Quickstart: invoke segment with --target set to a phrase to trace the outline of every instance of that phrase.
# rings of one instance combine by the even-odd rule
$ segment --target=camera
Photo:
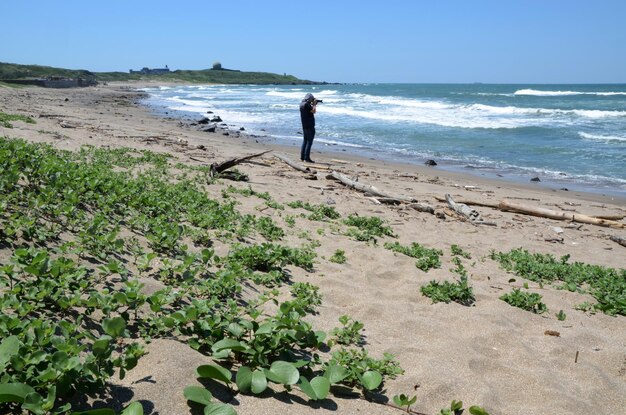
[[[319,99],[315,99],[314,101],[314,105],[318,104],[319,103],[323,103],[323,100]]]

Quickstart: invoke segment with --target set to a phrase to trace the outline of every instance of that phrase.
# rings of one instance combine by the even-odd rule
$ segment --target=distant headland
[[[323,82],[300,79],[292,75],[263,72],[249,72],[223,68],[220,62],[215,62],[211,68],[199,70],[171,70],[167,65],[163,68],[152,69],[145,67],[140,70],[129,70],[129,72],[93,72],[86,70],[76,70],[37,65],[25,65],[0,62],[0,82],[37,85],[47,87],[73,87],[94,85],[100,82],[150,81],[222,84],[254,84],[273,85],[328,84],[327,82]]]

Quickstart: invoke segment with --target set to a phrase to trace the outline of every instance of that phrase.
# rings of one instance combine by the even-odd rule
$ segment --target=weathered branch
[[[296,170],[306,173],[315,173],[315,171],[310,169],[310,168],[298,163],[293,161],[285,156],[280,154],[275,154],[275,157],[279,159],[288,165]]]
[[[505,200],[503,200],[499,205],[500,210],[508,211],[559,220],[567,220],[575,222],[590,224],[601,226],[619,228],[626,228],[626,224],[620,222],[593,217],[585,215],[561,211],[557,211],[539,207],[529,206],[519,204]]]
[[[273,150],[268,150],[263,152],[247,156],[236,158],[230,159],[218,164],[214,163],[210,165],[211,176],[215,176],[215,175],[231,168],[237,165],[250,159],[264,155]]]
[[[424,212],[432,214],[435,214],[435,210],[434,207],[428,204],[424,203],[413,203],[406,205],[406,207],[414,209],[420,212]]]
[[[487,207],[498,209],[499,209],[499,203],[495,202],[486,202],[478,201],[462,198],[457,198],[455,201],[458,203],[469,205]],[[444,197],[438,196],[434,196],[434,198],[438,201],[443,202],[447,202],[446,198]]]
[[[486,225],[495,226],[497,225],[493,222],[484,221],[481,216],[479,212],[471,208],[465,204],[455,202],[449,194],[446,194],[445,198],[447,203],[449,207],[457,213],[466,218],[473,224],[479,224]]]
[[[343,174],[334,171],[326,177],[326,178],[337,180],[347,186],[368,194],[378,197],[395,200],[399,202],[410,202],[408,203],[416,202],[416,199],[408,196],[399,195],[395,195],[382,191],[371,185],[366,184],[353,180],[349,178]]]

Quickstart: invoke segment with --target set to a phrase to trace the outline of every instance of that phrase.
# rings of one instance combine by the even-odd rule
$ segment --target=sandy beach
[[[556,220],[476,205],[472,205],[490,225],[475,225],[452,211],[441,198],[448,194],[455,199],[495,204],[507,200],[533,207],[593,216],[626,215],[626,198],[589,193],[547,189],[533,183],[521,184],[454,173],[418,165],[398,164],[332,152],[330,147],[313,144],[316,180],[278,160],[277,153],[298,161],[299,146],[280,147],[267,138],[246,136],[237,125],[211,133],[178,119],[157,117],[140,104],[139,84],[111,84],[79,89],[0,88],[0,111],[33,117],[35,124],[12,121],[13,128],[0,128],[0,136],[49,143],[59,149],[76,150],[85,145],[142,149],[173,154],[173,161],[191,165],[207,165],[268,150],[272,151],[236,167],[250,178],[249,183],[221,180],[211,188],[217,198],[228,186],[268,193],[281,205],[298,200],[315,205],[333,206],[344,218],[351,214],[383,218],[398,238],[382,237],[376,244],[357,241],[336,230],[331,223],[311,221],[296,215],[294,228],[285,227],[285,244],[315,241],[317,257],[312,271],[291,267],[292,281],[316,284],[323,298],[319,313],[309,319],[316,329],[329,331],[338,325],[338,318],[345,314],[363,323],[367,349],[372,357],[381,358],[384,353],[392,353],[406,373],[385,382],[385,397],[401,394],[418,397],[411,409],[424,414],[437,414],[453,400],[485,408],[491,414],[619,414],[626,408],[626,317],[579,311],[575,306],[595,299],[587,293],[573,292],[529,281],[506,272],[490,256],[491,251],[506,252],[516,248],[561,257],[568,254],[571,261],[626,269],[626,248],[611,240],[611,236],[626,238],[626,229]],[[192,413],[183,395],[184,387],[197,383],[195,367],[212,361],[176,339],[156,339],[145,346],[148,353],[123,380],[112,378],[113,403],[142,402],[146,414],[179,415]],[[239,394],[230,401],[239,415],[266,414],[401,414],[399,409],[358,399],[332,395],[321,403],[311,404],[296,389],[290,394],[274,386],[274,392],[257,397]],[[419,289],[431,281],[455,280],[451,245],[456,245],[472,257],[462,260],[477,301],[470,307],[451,302],[433,304]],[[409,203],[383,204],[328,177],[333,170],[394,195],[405,195],[434,208],[438,215],[412,209]],[[414,259],[382,247],[386,241],[407,246],[414,242],[443,251],[440,267],[424,272],[416,267]],[[508,305],[499,296],[526,285],[529,291],[540,294],[549,311],[539,315]],[[258,209],[259,201],[240,198],[242,211],[267,216],[282,224],[281,213],[274,209]],[[329,260],[337,250],[345,251],[346,262],[340,265]],[[555,315],[561,310],[568,316],[562,321]],[[213,389],[216,398],[225,392]]]

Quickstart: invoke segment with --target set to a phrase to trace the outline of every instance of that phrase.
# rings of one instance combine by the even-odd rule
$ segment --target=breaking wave
[[[515,91],[514,95],[523,96],[521,95],[536,96],[561,96],[584,95],[609,96],[626,96],[626,92],[595,92],[573,91],[548,91],[529,89],[523,89]]]

